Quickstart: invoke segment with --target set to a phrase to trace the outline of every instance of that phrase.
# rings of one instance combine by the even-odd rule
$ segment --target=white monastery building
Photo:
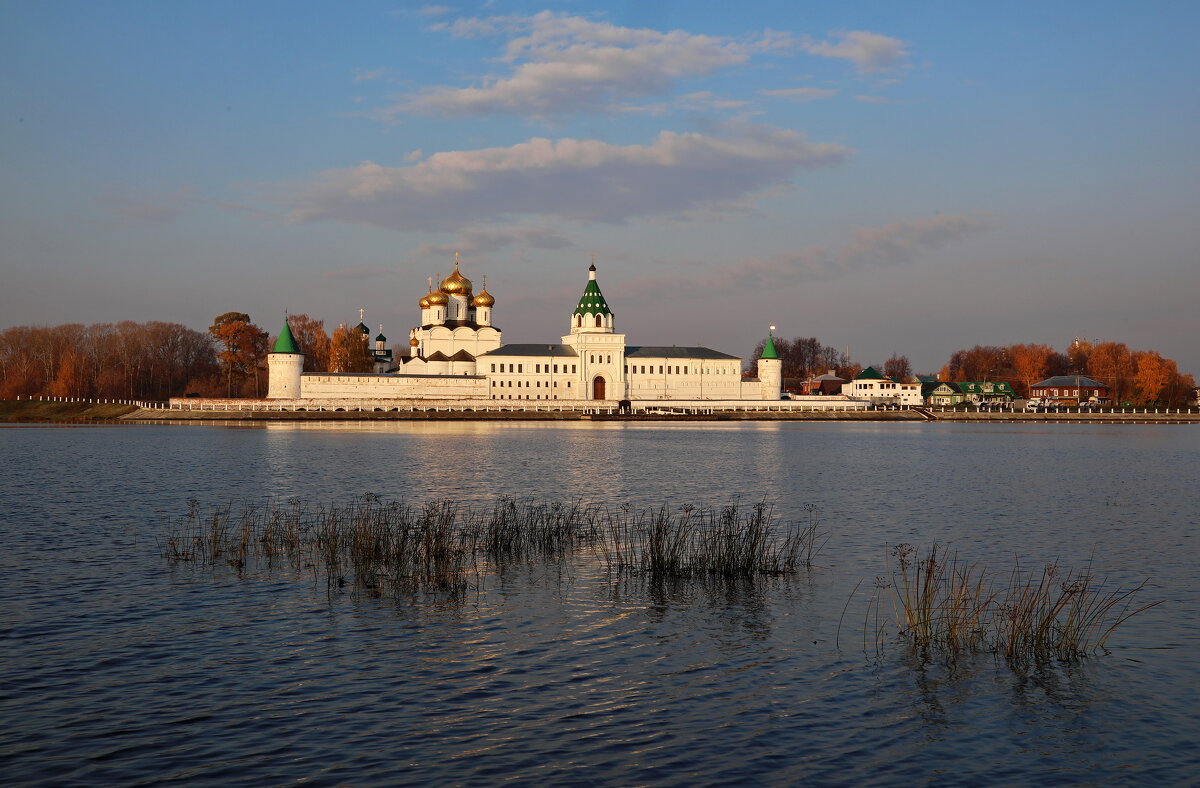
[[[382,333],[375,339],[374,358],[389,357],[393,363],[378,365],[375,373],[303,373],[303,358],[286,321],[269,360],[268,400],[298,408],[339,404],[380,408],[399,400],[495,400],[616,402],[706,401],[779,402],[782,382],[781,363],[770,337],[757,364],[757,379],[742,378],[740,358],[704,347],[648,346],[627,345],[625,334],[617,333],[614,316],[598,284],[594,262],[590,267],[585,288],[569,319],[569,330],[557,344],[503,344],[501,331],[492,322],[495,300],[485,287],[474,294],[472,282],[460,273],[457,255],[453,273],[419,299],[421,324],[410,330],[407,350],[391,356]],[[852,404],[846,397],[806,397],[824,407]]]

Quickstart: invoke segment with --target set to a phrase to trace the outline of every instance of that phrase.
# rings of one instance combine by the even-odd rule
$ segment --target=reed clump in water
[[[210,566],[228,564],[240,570],[252,565],[289,566],[322,574],[329,583],[376,591],[410,589],[463,590],[483,559],[493,564],[563,555],[591,544],[612,572],[642,572],[662,579],[792,573],[810,564],[823,543],[814,508],[808,507],[808,523],[779,525],[772,509],[764,503],[745,509],[735,505],[718,508],[688,505],[673,509],[666,506],[642,509],[500,498],[490,507],[474,507],[436,500],[418,507],[367,495],[344,505],[319,506],[300,501],[216,507],[203,513],[196,501],[190,501],[187,515],[170,522],[162,551],[168,560]]]
[[[208,566],[224,563],[242,569],[251,564],[309,569],[324,575],[328,583],[378,591],[390,587],[396,590],[418,588],[451,591],[463,591],[475,566],[476,535],[464,522],[473,516],[450,502],[430,502],[419,508],[369,495],[343,505],[315,506],[302,502],[217,507],[203,514],[196,502],[190,502],[187,515],[170,523],[163,554],[170,561],[194,562]]]
[[[977,564],[963,562],[936,544],[921,558],[911,545],[901,544],[891,551],[897,567],[876,581],[876,593],[868,609],[868,618],[874,612],[877,645],[881,645],[885,625],[879,619],[890,619],[897,635],[926,660],[936,655],[952,658],[965,653],[991,652],[1013,663],[1050,660],[1076,661],[1088,655],[1105,651],[1106,643],[1115,630],[1132,617],[1162,602],[1137,604],[1134,597],[1147,587],[1146,580],[1130,588],[1113,588],[1087,571],[1062,570],[1056,562],[1044,566],[1040,574],[1023,571],[1017,563],[1004,584],[998,584]]]
[[[808,507],[809,522],[780,524],[771,507],[763,502],[744,509],[737,503],[717,508],[686,505],[673,509],[666,506],[636,510],[628,506],[606,512],[599,520],[601,538],[597,543],[599,553],[609,569],[618,572],[644,573],[656,577],[686,578],[710,576],[746,576],[758,574],[778,575],[796,572],[800,566],[810,566],[826,535],[819,532],[815,509]]]

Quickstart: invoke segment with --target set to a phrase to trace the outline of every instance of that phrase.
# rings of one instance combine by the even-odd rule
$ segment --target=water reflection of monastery
[[[503,344],[501,330],[492,323],[495,299],[485,287],[475,294],[472,282],[461,274],[457,258],[454,272],[420,298],[421,324],[410,331],[406,350],[392,354],[382,333],[375,340],[377,367],[375,373],[302,373],[303,360],[286,322],[269,361],[269,399],[301,401],[366,401],[406,399],[463,400],[591,400],[780,401],[781,365],[770,338],[757,364],[758,378],[743,379],[740,358],[704,347],[648,346],[627,345],[625,335],[616,331],[614,315],[600,289],[594,264],[589,268],[587,283],[570,317],[569,330],[559,343]]]

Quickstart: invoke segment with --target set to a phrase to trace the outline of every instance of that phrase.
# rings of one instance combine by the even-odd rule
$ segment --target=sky
[[[703,345],[745,357],[773,324],[781,337],[816,337],[866,365],[907,354],[917,372],[936,372],[954,350],[980,344],[1045,343],[1062,350],[1076,337],[1157,350],[1200,374],[1200,159],[1199,4],[1192,2],[669,2],[416,3],[394,2],[0,2],[0,326],[160,320],[206,329],[216,315],[238,310],[274,332],[287,310],[336,324],[364,319],[402,346],[430,277],[448,276],[458,251],[463,273],[495,296],[494,320],[508,342],[555,342],[565,332],[594,254],[601,286],[629,345]]]

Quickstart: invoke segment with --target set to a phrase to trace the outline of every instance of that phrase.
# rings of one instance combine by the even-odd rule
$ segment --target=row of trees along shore
[[[1041,380],[1058,375],[1083,375],[1109,386],[1112,400],[1117,404],[1183,406],[1194,398],[1196,385],[1192,375],[1180,373],[1175,361],[1153,350],[1132,350],[1120,342],[1092,343],[1077,339],[1062,353],[1045,344],[1017,344],[1005,346],[977,346],[954,351],[949,360],[936,375],[937,380],[954,382],[979,381],[1007,382],[1019,397],[1027,397],[1030,387]],[[780,357],[785,389],[797,390],[805,380],[830,372],[845,380],[851,380],[864,369],[846,353],[822,344],[816,337],[791,339],[773,338],[777,353]],[[894,355],[881,364],[874,365],[883,375],[901,380],[912,379],[914,372],[907,356]],[[753,374],[753,362],[762,352],[765,342],[760,341],[753,351],[748,372]]]
[[[116,399],[162,400],[180,396],[251,398],[265,396],[267,389],[267,357],[277,338],[253,323],[246,313],[230,312],[219,315],[205,333],[180,324],[155,321],[11,327],[0,332],[0,400],[39,396]],[[305,359],[305,372],[364,372],[372,369],[367,335],[352,327],[338,326],[330,337],[321,321],[299,313],[288,318],[292,333]]]
[[[155,321],[11,327],[0,332],[0,399],[35,396],[162,400],[175,396],[226,397],[263,397],[267,388],[266,358],[276,339],[251,321],[246,313],[228,312],[216,317],[206,333],[179,324]],[[1131,350],[1122,342],[1091,343],[1077,339],[1061,354],[1048,345],[980,346],[955,351],[936,377],[943,381],[1007,381],[1019,396],[1026,396],[1031,385],[1049,376],[1082,374],[1108,385],[1115,403],[1184,405],[1195,395],[1193,376],[1179,373],[1176,362],[1152,350]],[[299,313],[288,318],[294,338],[305,357],[305,372],[366,372],[372,369],[368,336],[356,328],[339,325],[330,336],[321,321]],[[775,339],[786,388],[796,390],[803,381],[830,371],[848,381],[864,368],[844,353],[813,338]],[[914,373],[907,356],[895,355],[875,367],[887,376],[907,380]],[[754,348],[751,360],[762,354],[763,341]]]

